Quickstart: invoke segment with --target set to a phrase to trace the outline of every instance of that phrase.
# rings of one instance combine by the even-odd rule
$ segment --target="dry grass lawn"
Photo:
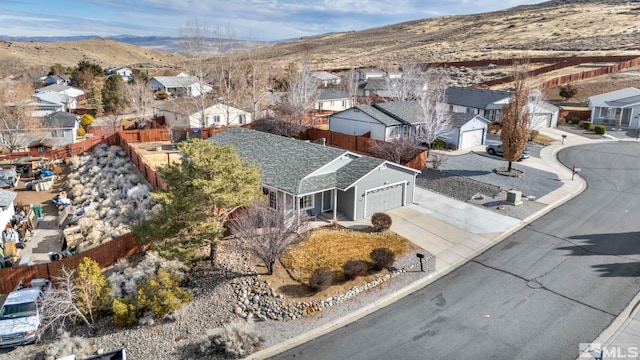
[[[552,143],[556,140],[552,138],[542,134],[538,134],[534,137],[533,141],[539,144],[543,144],[547,145]]]
[[[386,232],[382,234],[359,231],[339,230],[321,228],[314,230],[308,239],[293,247],[282,257],[282,262],[292,278],[301,283],[306,284],[312,272],[316,269],[322,267],[328,267],[335,273],[335,281],[341,281],[345,278],[342,273],[343,266],[348,260],[355,259],[363,260],[367,262],[371,261],[369,255],[372,250],[378,248],[388,248],[392,250],[397,258],[416,249],[415,245],[403,237],[391,232]]]

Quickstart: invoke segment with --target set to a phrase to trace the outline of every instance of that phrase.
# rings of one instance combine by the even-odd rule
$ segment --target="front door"
[[[332,193],[334,191],[328,190],[330,191],[324,191],[322,197],[323,195],[322,206],[322,211],[328,211],[333,209],[332,202],[333,198]]]

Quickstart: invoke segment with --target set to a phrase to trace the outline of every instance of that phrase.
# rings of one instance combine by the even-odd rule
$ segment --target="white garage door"
[[[532,114],[530,120],[530,128],[534,129],[539,128],[546,128],[550,127],[551,118],[551,114]]]
[[[365,217],[369,217],[376,212],[383,212],[403,205],[404,189],[405,184],[401,183],[366,192],[365,197]]]
[[[483,135],[484,129],[479,129],[463,132],[461,138],[461,143],[459,149],[463,149],[483,144]]]

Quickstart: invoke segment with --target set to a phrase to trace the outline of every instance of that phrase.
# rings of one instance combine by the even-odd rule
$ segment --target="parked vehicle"
[[[44,279],[34,279],[30,282],[26,283],[20,283],[7,297],[0,311],[0,347],[4,347],[22,345],[31,343],[36,340],[36,333],[41,323],[41,317],[38,302],[43,292],[51,287],[51,281]]]
[[[487,145],[486,150],[488,154],[493,155],[498,155],[503,156],[503,148],[502,144],[496,144],[494,145]],[[523,152],[519,161],[530,157],[528,148],[526,148]]]

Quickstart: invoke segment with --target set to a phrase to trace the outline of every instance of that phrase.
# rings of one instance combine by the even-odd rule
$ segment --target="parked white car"
[[[488,154],[493,155],[498,155],[503,156],[503,149],[502,144],[490,145],[492,144],[488,145],[487,144],[486,150]],[[520,159],[518,161],[529,158],[530,157],[528,148],[525,148],[522,154]]]
[[[51,287],[50,281],[45,279],[35,279],[28,283],[21,283],[7,297],[0,311],[0,347],[4,347],[22,345],[31,343],[36,340],[36,333],[41,323],[40,308],[39,310],[38,301],[43,292]]]

